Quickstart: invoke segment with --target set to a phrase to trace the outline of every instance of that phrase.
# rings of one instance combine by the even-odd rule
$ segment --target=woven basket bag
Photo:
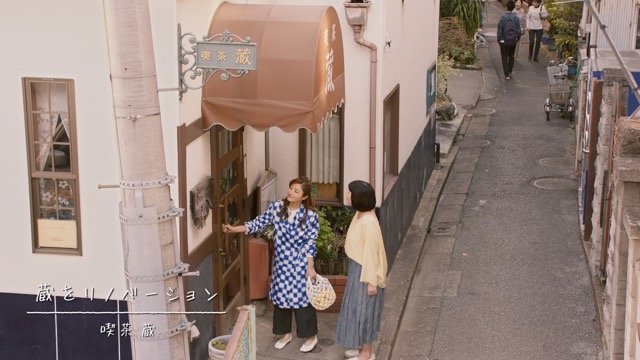
[[[313,307],[318,310],[324,310],[332,305],[336,299],[336,294],[328,279],[317,274],[314,282],[310,277],[307,278],[306,289],[307,295]]]

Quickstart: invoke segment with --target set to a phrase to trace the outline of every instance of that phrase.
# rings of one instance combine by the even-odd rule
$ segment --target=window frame
[[[28,163],[29,199],[30,208],[32,253],[82,255],[81,219],[78,159],[78,139],[76,131],[75,94],[74,79],[22,77],[22,85],[25,116],[25,127]],[[35,119],[33,107],[32,90],[36,85],[42,83],[49,85],[48,96],[51,103],[51,84],[65,84],[67,92],[67,105],[69,121],[69,145],[69,172],[61,172],[38,170],[36,155],[37,153],[35,139],[36,131],[34,124]],[[56,181],[72,180],[71,189],[74,201],[72,209],[74,213],[76,243],[76,247],[54,247],[41,245],[39,240],[38,221],[42,207],[39,203],[40,197],[38,183],[40,179],[51,179]],[[50,116],[56,113],[62,113],[50,109],[46,112]],[[53,138],[58,134],[54,128]],[[53,208],[59,208],[58,204]],[[52,150],[54,145],[52,140]],[[55,169],[55,159],[53,165]]]
[[[337,188],[337,198],[322,198],[316,197],[315,200],[317,206],[324,205],[336,206],[339,207],[344,206],[344,194],[343,190],[344,184],[344,167],[345,155],[344,146],[345,134],[344,127],[345,121],[344,117],[345,111],[345,104],[341,104],[339,112],[340,118],[340,154],[339,177],[339,182]],[[299,130],[299,173],[304,176],[310,177],[306,170],[307,166],[307,154],[306,150],[307,146],[307,140],[306,135],[309,130],[303,128]]]
[[[383,102],[383,140],[382,168],[383,200],[386,199],[397,180],[399,175],[399,133],[400,111],[400,86],[398,83],[389,93],[385,98]],[[391,103],[392,99],[396,103],[395,107],[397,111],[392,114],[392,118],[388,119],[386,115],[388,108],[391,112],[394,109],[387,106],[395,105]],[[390,151],[389,177],[387,177],[387,172],[385,166],[386,155],[388,150]],[[392,121],[389,125],[389,136],[386,135],[387,121]],[[389,145],[391,149],[387,149],[386,138],[390,141]]]
[[[636,5],[635,8],[635,25],[633,29],[635,32],[633,39],[633,49],[636,50],[640,49],[640,5]]]

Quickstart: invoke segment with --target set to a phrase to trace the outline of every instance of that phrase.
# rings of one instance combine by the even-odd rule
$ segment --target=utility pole
[[[120,209],[125,273],[129,292],[135,289],[135,298],[129,296],[127,300],[130,314],[129,319],[133,332],[130,337],[134,359],[189,359],[187,332],[191,327],[185,316],[182,282],[178,275],[187,271],[187,265],[180,262],[176,228],[176,218],[182,212],[172,204],[169,185],[174,177],[167,175],[160,111],[148,0],[104,0],[105,18],[110,60],[112,88],[119,154],[121,200]]]

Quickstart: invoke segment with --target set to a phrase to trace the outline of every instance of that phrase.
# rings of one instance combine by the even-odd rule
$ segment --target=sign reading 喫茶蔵
[[[198,68],[213,69],[242,70],[256,70],[257,54],[257,44],[253,43],[236,43],[214,42],[206,41],[196,43],[196,64]]]

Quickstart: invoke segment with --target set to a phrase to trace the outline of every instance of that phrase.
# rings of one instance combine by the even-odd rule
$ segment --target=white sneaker
[[[304,353],[312,351],[316,345],[318,341],[317,336],[314,336],[314,338],[311,344],[307,345],[303,344],[300,349],[300,351]],[[306,344],[306,341],[305,342]]]

